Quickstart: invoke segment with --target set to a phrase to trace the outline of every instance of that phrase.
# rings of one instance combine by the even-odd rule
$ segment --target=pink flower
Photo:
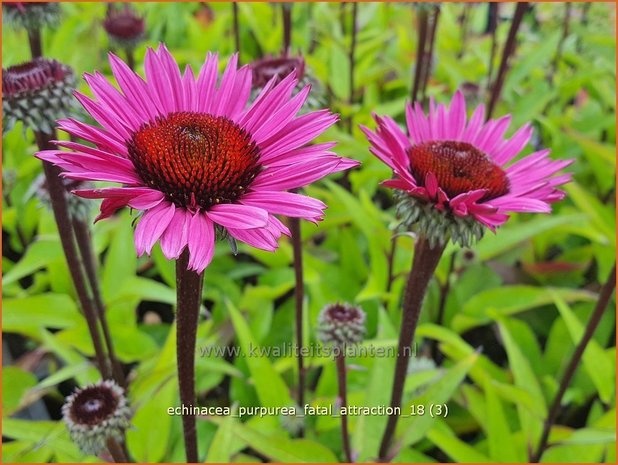
[[[39,152],[37,157],[62,167],[65,177],[80,180],[115,182],[123,186],[81,190],[73,192],[84,198],[103,198],[99,219],[108,217],[124,205],[143,212],[135,231],[135,245],[138,255],[149,253],[158,240],[166,258],[175,259],[188,247],[190,257],[189,268],[202,272],[213,257],[216,229],[260,249],[274,251],[281,234],[289,235],[288,229],[275,215],[303,218],[315,222],[321,220],[326,205],[316,199],[287,191],[305,186],[331,173],[356,166],[357,162],[339,157],[330,151],[334,143],[306,145],[337,121],[337,117],[324,109],[296,117],[310,90],[308,86],[292,96],[297,81],[292,74],[276,85],[271,80],[248,108],[247,103],[251,90],[251,69],[246,66],[238,69],[236,54],[231,58],[217,87],[218,57],[209,53],[197,77],[189,66],[182,75],[174,59],[162,44],[157,51],[148,49],[145,60],[146,82],[116,56],[110,54],[110,63],[121,93],[99,73],[84,75],[96,99],[95,101],[76,91],[75,96],[101,127],[92,126],[73,119],[59,120],[59,128],[94,145],[93,147],[74,142],[58,141],[57,145],[72,151],[50,150]]]
[[[372,146],[369,151],[393,169],[395,177],[382,184],[404,192],[424,206],[431,205],[447,219],[479,222],[494,231],[508,219],[510,212],[533,212],[550,213],[550,204],[563,198],[564,192],[556,188],[570,181],[571,174],[556,174],[562,169],[571,164],[573,160],[551,160],[548,149],[537,151],[515,162],[513,160],[527,144],[532,134],[532,127],[527,124],[521,128],[508,140],[503,137],[511,121],[511,115],[484,122],[484,105],[478,106],[468,122],[466,116],[466,104],[462,93],[458,91],[453,98],[449,107],[431,102],[428,116],[424,115],[420,104],[408,105],[406,111],[408,137],[391,118],[374,115],[378,127],[375,133],[361,126]]]

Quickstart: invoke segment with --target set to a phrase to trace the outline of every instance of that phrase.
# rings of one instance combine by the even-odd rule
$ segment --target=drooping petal
[[[174,204],[164,201],[152,209],[145,212],[141,218],[135,230],[135,237],[134,235],[135,247],[139,257],[145,253],[150,254],[154,245],[168,227],[175,215],[176,208]]]

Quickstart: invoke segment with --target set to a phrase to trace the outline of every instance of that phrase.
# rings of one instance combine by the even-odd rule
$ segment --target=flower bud
[[[121,9],[109,4],[103,26],[107,33],[112,47],[116,47],[124,49],[134,49],[144,38],[145,25],[144,19],[136,14],[135,10],[126,3]]]
[[[320,313],[318,321],[318,338],[325,344],[333,344],[337,346],[345,346],[361,342],[365,334],[365,323],[366,315],[359,307],[353,306],[346,303],[336,303],[325,306]]]

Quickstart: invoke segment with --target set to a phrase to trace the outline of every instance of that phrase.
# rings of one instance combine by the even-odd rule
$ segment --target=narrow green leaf
[[[286,385],[280,376],[273,367],[269,359],[263,356],[251,356],[252,347],[257,347],[255,339],[252,335],[246,322],[240,313],[230,301],[227,301],[227,307],[232,319],[233,324],[242,350],[246,356],[246,360],[259,399],[262,406],[266,407],[287,406],[294,405]]]

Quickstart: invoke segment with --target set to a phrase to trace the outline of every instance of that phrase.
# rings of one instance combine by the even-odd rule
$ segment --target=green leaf
[[[29,247],[21,260],[6,273],[3,277],[3,286],[7,286],[32,273],[54,261],[59,260],[63,258],[62,250],[59,241],[55,240],[38,240]]]
[[[235,423],[234,416],[228,415],[219,425],[217,431],[210,445],[207,455],[206,462],[209,463],[229,463],[231,458],[232,450],[232,442],[234,435],[234,429]]]
[[[513,224],[509,223],[496,234],[491,233],[487,233],[479,243],[475,246],[475,250],[481,260],[487,260],[509,251],[519,244],[525,241],[533,238],[537,235],[557,228],[569,224],[576,224],[586,218],[580,214],[574,214],[572,215],[562,215],[540,216],[534,219]]]
[[[106,299],[111,300],[117,296],[127,281],[135,275],[137,262],[136,254],[134,248],[133,232],[128,215],[125,214],[117,224],[116,230],[112,236],[110,246],[107,253],[101,281],[101,290]]]
[[[457,463],[490,463],[494,462],[490,458],[479,452],[477,447],[474,447],[459,439],[450,429],[442,419],[437,419],[433,427],[427,433],[427,438]]]
[[[536,376],[533,371],[528,361],[525,357],[520,347],[517,346],[508,327],[508,319],[503,319],[498,324],[501,336],[505,347],[516,386],[527,390],[531,395],[535,403],[536,412],[532,413],[522,405],[517,405],[517,409],[522,427],[526,435],[529,444],[534,444],[541,432],[542,420],[547,414],[547,410],[543,393]]]
[[[35,375],[20,368],[13,366],[3,367],[2,380],[2,412],[3,416],[10,416],[19,409],[23,398],[28,391],[36,385],[37,379]]]
[[[487,381],[483,388],[485,392],[487,415],[487,425],[486,434],[488,439],[489,449],[489,455],[497,462],[521,462],[525,461],[526,457],[518,453],[511,438],[511,432],[508,421],[501,402],[493,386],[491,381]]]
[[[132,420],[133,427],[127,431],[127,445],[130,453],[137,462],[164,462],[167,453],[173,417],[166,412],[169,407],[175,407],[178,400],[178,392],[175,380],[169,380],[149,398],[140,400],[144,401],[137,410]]]
[[[235,436],[248,444],[249,446],[270,459],[274,462],[287,463],[335,463],[339,461],[331,451],[321,444],[307,439],[297,439],[293,440],[278,436],[263,434],[248,426],[236,422],[233,429]]]
[[[84,320],[72,298],[67,295],[47,293],[28,297],[5,299],[3,305],[2,323],[4,331],[35,333],[42,327],[63,329],[76,326],[83,322]]]
[[[590,377],[598,391],[600,398],[604,403],[608,403],[613,399],[615,390],[615,366],[613,362],[599,345],[596,340],[591,339],[586,347],[582,357],[585,370]],[[554,293],[553,297],[555,304],[566,324],[573,343],[577,345],[580,341],[584,333],[584,327],[572,310],[560,295]]]
[[[488,323],[500,316],[506,316],[519,313],[553,303],[553,294],[556,293],[569,302],[582,301],[591,301],[595,299],[595,295],[588,291],[565,288],[545,288],[522,285],[515,285],[489,289],[481,292],[469,300],[464,306],[461,313],[455,316],[452,323],[453,329],[460,334],[474,327]]]
[[[273,367],[269,359],[263,356],[250,356],[252,347],[257,347],[255,339],[252,335],[246,322],[240,313],[232,303],[228,300],[226,303],[242,350],[246,357],[246,361],[261,405],[265,407],[288,406],[293,405],[287,386]]]
[[[423,415],[418,415],[406,417],[405,416],[400,419],[398,430],[402,431],[401,440],[404,445],[414,444],[424,438],[425,434],[432,426],[437,418],[429,414],[429,406],[446,404],[453,395],[458,387],[464,379],[469,370],[474,366],[478,358],[478,354],[474,353],[469,356],[445,372],[443,376],[435,383],[428,387],[424,393],[416,398],[406,403],[403,403],[402,411],[402,415],[408,415],[411,410],[410,405],[424,405],[427,412]]]

